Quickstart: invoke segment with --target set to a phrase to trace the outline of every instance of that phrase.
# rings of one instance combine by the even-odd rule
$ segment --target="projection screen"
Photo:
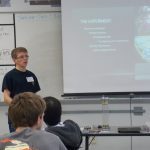
[[[62,0],[62,22],[63,56],[63,74],[64,94],[86,93],[125,92],[150,92],[150,0]]]

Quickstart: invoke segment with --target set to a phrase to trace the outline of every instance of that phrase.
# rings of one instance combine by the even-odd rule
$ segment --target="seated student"
[[[62,141],[67,148],[69,150],[76,150],[80,147],[82,140],[82,135],[79,127],[75,122],[71,120],[67,120],[63,122],[61,122],[61,118],[62,110],[60,101],[53,97],[45,97],[44,99],[46,103],[46,109],[44,115],[44,120],[47,125],[48,126],[44,129],[47,131],[56,134]]]
[[[9,135],[4,135],[0,137],[0,150],[4,150],[8,149],[15,150],[66,150],[65,146],[57,136],[53,134],[40,130],[41,127],[43,122],[43,115],[46,107],[45,102],[41,97],[33,93],[29,92],[25,92],[19,94],[15,96],[9,107],[8,112],[8,114],[13,124],[16,129],[16,131],[8,134]]]

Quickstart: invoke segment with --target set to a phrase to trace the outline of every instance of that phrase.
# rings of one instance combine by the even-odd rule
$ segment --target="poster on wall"
[[[61,1],[62,0],[0,0],[0,12],[18,12],[35,11],[60,11]]]

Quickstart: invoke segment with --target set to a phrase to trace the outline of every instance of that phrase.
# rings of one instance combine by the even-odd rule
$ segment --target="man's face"
[[[16,65],[16,67],[22,68],[26,68],[28,61],[28,59],[29,57],[27,52],[20,52],[16,55],[18,56],[14,59],[13,59]]]

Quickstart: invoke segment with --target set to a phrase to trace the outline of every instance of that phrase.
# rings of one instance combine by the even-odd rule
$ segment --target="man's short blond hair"
[[[16,59],[17,58],[17,54],[21,52],[23,52],[27,53],[28,51],[26,48],[22,47],[18,47],[16,48],[11,51],[11,55],[12,59]]]

